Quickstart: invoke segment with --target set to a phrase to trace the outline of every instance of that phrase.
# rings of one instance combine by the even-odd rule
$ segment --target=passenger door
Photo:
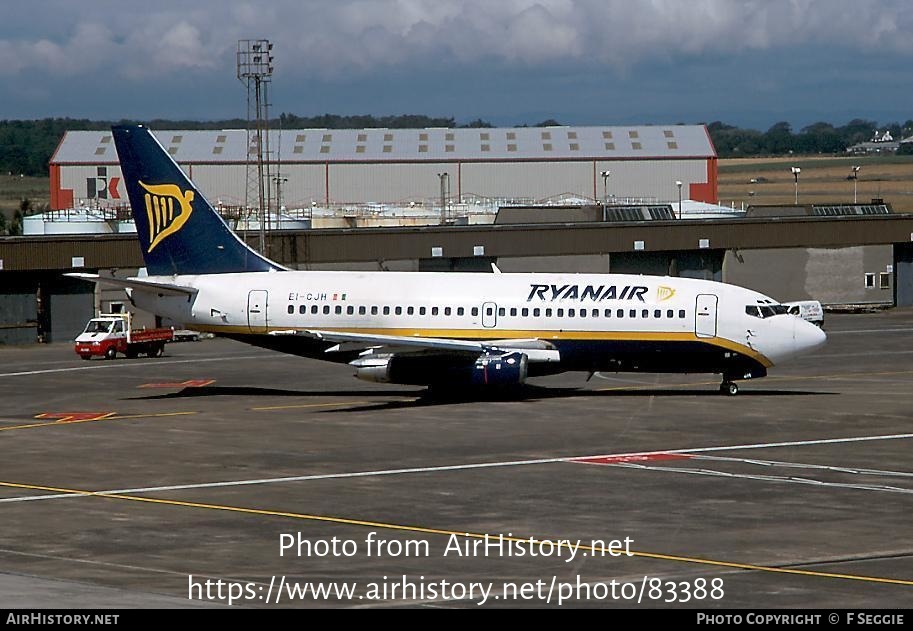
[[[253,290],[249,292],[248,301],[248,322],[251,332],[264,332],[268,323],[267,315],[268,299],[268,292],[265,290]]]
[[[497,307],[496,303],[490,302],[485,302],[482,306],[482,326],[488,328],[494,328],[497,323]]]
[[[718,296],[710,294],[701,294],[696,297],[695,332],[696,336],[700,338],[711,338],[717,336],[717,314]]]

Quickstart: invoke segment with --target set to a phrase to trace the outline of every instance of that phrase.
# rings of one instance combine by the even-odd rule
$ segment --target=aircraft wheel
[[[720,386],[720,393],[730,396],[734,396],[738,394],[739,388],[737,384],[733,382],[723,382]]]
[[[105,352],[105,358],[109,360],[113,360],[116,356],[116,351],[114,347],[113,346],[108,348]]]

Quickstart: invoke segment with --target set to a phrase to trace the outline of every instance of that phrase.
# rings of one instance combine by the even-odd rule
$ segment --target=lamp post
[[[276,196],[277,218],[277,228],[281,230],[281,223],[282,219],[281,214],[283,208],[281,202],[281,190],[282,184],[287,182],[288,178],[277,175],[273,180],[276,186]]]
[[[603,222],[607,221],[607,182],[611,174],[611,170],[603,170],[600,174],[603,179],[604,183],[603,210]]]
[[[437,173],[440,180],[441,209],[441,223],[446,223],[446,203],[447,199],[446,190],[446,183],[449,179],[449,175],[447,172]]]
[[[678,189],[678,219],[682,219],[682,192],[683,182],[679,180],[675,182]]]
[[[862,166],[851,166],[852,171],[851,176],[854,182],[854,204],[858,203],[857,191],[858,177],[858,173]]]
[[[795,205],[799,206],[798,205],[799,201],[799,189],[798,187],[799,175],[801,172],[801,168],[797,167],[791,167],[791,172],[794,176],[795,180]]]

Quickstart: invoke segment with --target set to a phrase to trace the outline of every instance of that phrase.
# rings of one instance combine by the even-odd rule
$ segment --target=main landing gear
[[[738,385],[734,382],[724,380],[719,387],[720,393],[726,395],[730,396],[734,396],[738,394],[739,390]]]

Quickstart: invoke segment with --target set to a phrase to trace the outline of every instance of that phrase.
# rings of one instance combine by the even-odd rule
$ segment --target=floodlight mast
[[[247,215],[247,226],[250,219],[250,200],[255,190],[258,203],[259,233],[259,248],[261,253],[268,255],[266,235],[269,221],[268,208],[271,196],[269,133],[269,108],[268,89],[273,71],[272,43],[265,39],[246,39],[238,41],[237,58],[237,78],[247,86],[247,187],[245,197],[245,211]]]

